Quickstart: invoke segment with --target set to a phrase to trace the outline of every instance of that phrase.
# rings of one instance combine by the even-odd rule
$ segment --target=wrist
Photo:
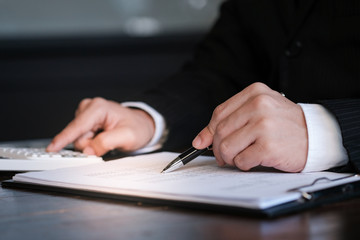
[[[146,140],[146,145],[152,140],[155,134],[155,128],[156,130],[155,122],[151,115],[147,112],[141,109],[137,108],[132,108],[133,112],[134,110],[138,116],[141,120],[142,123],[145,128],[147,133],[146,135],[147,142]]]

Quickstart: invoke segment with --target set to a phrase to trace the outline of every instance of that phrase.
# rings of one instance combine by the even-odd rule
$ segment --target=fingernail
[[[217,158],[216,159],[216,163],[219,164],[217,165],[221,167],[225,166],[225,162],[224,161]]]
[[[217,161],[218,166],[221,167],[225,166],[225,162]]]

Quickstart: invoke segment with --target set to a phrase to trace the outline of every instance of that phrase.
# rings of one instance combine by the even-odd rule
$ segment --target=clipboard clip
[[[360,177],[360,175],[356,174],[336,179],[330,179],[326,177],[323,177],[315,179],[311,184],[305,185],[295,188],[288,190],[291,191],[296,191],[300,192],[303,200],[309,201],[313,199],[313,192],[303,191],[302,189],[307,187],[311,187],[314,186],[320,182],[326,181],[327,182],[335,182],[343,179],[355,177]],[[344,192],[348,192],[352,190],[352,187],[350,190],[349,186],[351,185],[347,185],[345,184],[342,190]]]
[[[308,201],[310,201],[313,197],[311,193],[310,192],[302,191],[301,192],[301,188],[310,187],[315,185],[320,182],[324,181],[329,182],[334,181],[326,177],[322,177],[317,179],[316,179],[310,184],[306,185],[296,188],[296,190],[298,190],[301,194],[302,198]]]

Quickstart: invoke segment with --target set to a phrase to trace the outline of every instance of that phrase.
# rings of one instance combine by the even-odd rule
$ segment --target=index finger
[[[73,120],[58,134],[54,137],[52,141],[49,145],[46,150],[50,152],[54,151],[58,151],[65,147],[66,145],[71,143],[73,142],[84,134],[92,130],[99,124],[96,123],[100,120],[97,119],[97,114],[94,115],[92,111],[86,111],[80,114]]]

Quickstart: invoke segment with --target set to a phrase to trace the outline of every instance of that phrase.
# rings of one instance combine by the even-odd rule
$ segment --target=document
[[[354,178],[349,174],[342,174],[330,172],[302,173],[287,173],[264,170],[256,170],[244,172],[234,167],[218,167],[214,157],[201,156],[178,170],[168,173],[161,173],[162,169],[180,153],[161,152],[151,154],[129,157],[91,165],[38,172],[32,172],[17,174],[12,178],[14,182],[35,184],[79,190],[149,199],[157,199],[173,201],[183,201],[189,203],[195,203],[256,209],[264,209],[300,199],[303,195],[301,188],[312,188],[315,182],[318,189],[346,182],[358,181],[358,178]]]

